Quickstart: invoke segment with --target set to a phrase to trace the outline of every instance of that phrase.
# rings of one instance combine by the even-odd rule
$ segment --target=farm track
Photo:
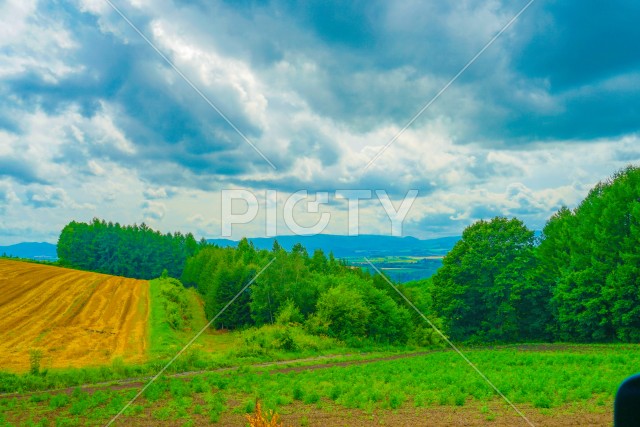
[[[88,393],[107,388],[111,390],[122,390],[141,387],[154,377],[146,376],[144,377],[135,377],[98,383],[80,385],[78,386],[21,393],[8,393],[0,394],[0,398],[25,398],[33,395],[46,393],[51,394],[71,394],[77,387]],[[434,350],[414,353],[399,354],[368,359],[361,359],[327,363],[297,366],[288,367],[265,372],[269,374],[309,371],[338,367],[368,364],[422,356],[447,350]],[[182,372],[164,375],[167,378],[182,378],[187,379],[199,375],[210,373],[232,372],[242,368],[252,367],[257,368],[266,368],[299,363],[303,363],[354,356],[356,354],[338,354],[340,355],[322,356],[308,358],[269,362],[264,362],[247,365],[204,370]]]
[[[242,368],[261,368],[278,367],[284,365],[324,361],[328,363],[321,363],[287,367],[264,372],[258,372],[258,374],[279,374],[293,372],[313,371],[323,369],[361,365],[425,356],[430,354],[446,352],[453,350],[444,348],[425,351],[390,355],[365,359],[356,359],[334,362],[329,362],[334,359],[358,356],[367,356],[367,353],[358,354],[354,353],[322,356],[307,358],[257,363],[246,365],[204,370],[182,372],[164,375],[165,378],[182,378],[187,379],[199,375],[210,373],[232,372]],[[142,377],[132,377],[98,383],[85,384],[71,387],[35,391],[24,393],[6,393],[0,394],[0,399],[11,398],[24,398],[39,394],[71,394],[75,389],[79,388],[88,393],[92,393],[96,391],[105,389],[114,390],[124,390],[143,387],[154,376],[146,376]],[[582,347],[570,345],[529,344],[521,345],[508,345],[491,347],[494,349],[511,349],[524,352],[533,351],[539,352],[548,351],[555,351],[572,350]],[[477,350],[487,350],[486,346]],[[465,351],[473,351],[473,349],[465,349]]]
[[[110,364],[116,356],[128,362],[140,362],[145,360],[148,347],[147,319],[149,311],[149,286],[147,281],[138,280],[30,263],[7,260],[0,260],[0,367],[4,370],[23,372],[29,368],[30,351],[35,348],[42,352],[42,368],[56,368],[93,366]]]

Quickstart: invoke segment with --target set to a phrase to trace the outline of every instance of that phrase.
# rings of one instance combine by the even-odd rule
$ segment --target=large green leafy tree
[[[640,249],[640,168],[630,167],[617,173],[610,179],[595,186],[581,204],[572,212],[560,212],[547,227],[554,225],[553,229],[545,230],[545,239],[541,246],[549,257],[553,257],[552,268],[556,275],[553,302],[556,314],[558,335],[562,340],[597,341],[637,341],[640,337]]]
[[[409,312],[404,306],[399,305],[385,292],[377,289],[368,282],[364,282],[365,284],[362,289],[365,302],[370,311],[370,315],[367,324],[366,332],[368,337],[377,342],[392,343],[406,343],[413,327],[412,322],[412,318]]]
[[[368,322],[371,312],[360,289],[354,286],[350,286],[345,283],[341,283],[322,294],[317,303],[317,316],[319,320],[327,326],[328,332],[331,336],[341,338],[360,337],[365,336]]]
[[[559,337],[558,306],[553,299],[559,281],[568,270],[571,258],[571,242],[575,218],[572,211],[565,207],[563,207],[548,220],[543,230],[539,245],[535,249],[537,267],[534,273],[534,280],[538,281],[547,294],[546,298],[549,302],[544,314],[541,318],[547,323],[546,338],[551,339]]]
[[[520,220],[497,217],[489,221],[478,221],[464,230],[462,238],[443,260],[443,265],[433,279],[433,308],[443,321],[447,331],[454,339],[487,341],[498,340],[503,341],[525,339],[541,334],[541,330],[532,329],[531,321],[535,318],[535,308],[546,305],[544,290],[539,289],[544,285],[530,278],[537,264],[534,255],[534,233],[526,228]]]
[[[251,290],[247,289],[239,295],[238,294],[250,281],[264,262],[266,254],[258,251],[244,238],[236,248],[221,248],[214,245],[201,244],[202,248],[197,255],[187,260],[182,279],[185,284],[196,287],[199,292],[203,295],[207,317],[211,319],[215,316],[237,295],[236,300],[225,309],[216,320],[215,326],[219,328],[235,329],[253,323],[250,310]]]

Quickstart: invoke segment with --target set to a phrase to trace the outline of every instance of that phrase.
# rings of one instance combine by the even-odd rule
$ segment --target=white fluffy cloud
[[[331,13],[336,4],[296,6],[276,1],[248,7],[223,3],[123,1],[117,5],[219,110],[212,109],[105,1],[83,0],[65,5],[33,1],[6,1],[0,7],[0,244],[38,238],[53,241],[65,222],[96,217],[127,223],[144,221],[164,231],[179,230],[214,237],[221,232],[220,189],[241,187],[262,195],[268,189],[279,191],[279,231],[287,233],[281,208],[287,196],[298,190],[334,192],[341,189],[385,189],[396,203],[411,188],[420,192],[405,222],[405,233],[423,237],[457,234],[472,221],[496,215],[518,216],[538,229],[559,205],[575,206],[593,184],[630,163],[640,162],[637,119],[639,65],[633,62],[633,50],[574,72],[575,82],[563,76],[563,47],[581,43],[575,33],[589,35],[592,27],[574,28],[563,5],[534,5],[366,170],[367,164],[517,10],[512,3],[498,1],[443,4],[416,2],[341,5],[341,13],[350,17],[347,25]],[[379,201],[362,202],[362,233],[390,233],[390,224]],[[329,205],[333,220],[326,232],[347,233],[346,203],[335,201]],[[236,236],[265,234],[262,210],[254,222],[238,227]],[[220,115],[220,111],[278,167],[274,171]],[[551,58],[546,75],[540,60]],[[613,20],[608,28],[614,33],[619,26]]]

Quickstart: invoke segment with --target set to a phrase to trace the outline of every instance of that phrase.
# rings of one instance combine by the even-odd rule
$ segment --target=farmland
[[[310,335],[296,324],[274,324],[236,332],[206,331],[117,421],[115,425],[244,425],[246,414],[254,411],[258,401],[264,408],[278,411],[287,426],[398,425],[527,425],[455,352],[439,346],[374,346],[354,348],[338,340]],[[3,299],[0,305],[3,336],[1,352],[3,371],[26,372],[33,347],[43,351],[43,365],[49,372],[1,375],[0,384],[5,395],[0,396],[0,425],[105,425],[176,352],[207,322],[201,300],[194,289],[185,289],[174,279],[159,279],[149,282],[1,259],[0,272]],[[463,347],[463,351],[535,425],[610,425],[613,399],[618,383],[640,367],[640,352],[637,345],[514,344],[494,347]],[[178,328],[169,327],[166,294],[183,301],[188,314],[173,320],[184,323]],[[33,296],[38,289],[42,297]]]
[[[357,257],[350,257],[345,259],[349,265],[361,268],[374,273],[367,260],[367,259],[394,281],[401,283],[424,279],[433,276],[442,265],[443,256],[435,255],[412,256],[406,255],[389,255],[391,256]]]
[[[244,414],[253,411],[258,400],[264,408],[278,410],[287,426],[385,425],[479,425],[528,425],[493,392],[481,378],[453,351],[439,350],[407,357],[337,362],[326,360],[293,365],[245,366],[237,370],[225,370],[166,377],[153,384],[134,405],[119,418],[115,425],[204,425],[210,423],[223,426],[244,425]],[[634,345],[521,345],[490,349],[465,349],[466,353],[535,425],[610,425],[613,398],[617,385],[628,374],[630,367],[640,366],[640,353]],[[135,395],[143,383],[134,382],[111,386],[78,388],[0,399],[0,420],[19,425],[36,425],[46,419],[56,425],[103,425]]]
[[[106,365],[118,358],[126,362],[139,362],[145,359],[148,346],[147,319],[149,311],[149,284],[144,281],[43,265],[0,259],[0,364],[2,370],[24,371],[30,368],[30,359],[35,351],[40,353],[42,368],[56,368]]]

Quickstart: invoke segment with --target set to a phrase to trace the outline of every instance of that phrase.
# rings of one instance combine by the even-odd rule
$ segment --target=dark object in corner
[[[619,387],[615,398],[614,409],[614,427],[640,427],[640,373],[626,379]]]

